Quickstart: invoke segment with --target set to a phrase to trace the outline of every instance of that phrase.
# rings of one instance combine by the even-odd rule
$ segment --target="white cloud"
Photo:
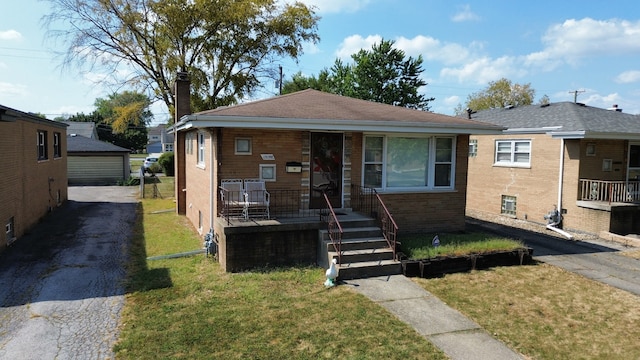
[[[365,38],[359,35],[351,35],[343,40],[336,52],[336,57],[343,59],[350,59],[351,55],[356,53],[362,49],[370,49],[374,43],[381,43],[382,37],[379,35],[370,35]]]
[[[350,0],[346,1],[342,0],[298,0],[308,6],[314,7],[318,13],[339,13],[343,12],[352,13],[357,11],[367,6],[372,0]]]
[[[460,83],[471,82],[478,84],[486,84],[491,81],[499,79],[503,77],[508,78],[520,77],[526,75],[527,71],[519,66],[518,58],[505,56],[495,59],[488,57],[481,57],[469,62],[458,68],[443,68],[440,73],[441,77],[446,78],[456,78]]]
[[[19,84],[15,84],[4,82],[0,82],[0,94],[3,97],[23,97],[28,95],[27,86]]]
[[[630,71],[626,71],[621,73],[615,78],[615,82],[620,83],[629,83],[640,82],[640,71],[636,70],[632,70]]]
[[[588,17],[580,20],[570,19],[562,23],[551,26],[542,38],[542,42],[545,47],[541,52],[530,55],[533,64],[537,59],[543,62],[564,60],[572,65],[582,58],[593,56],[616,56],[634,54],[640,54],[640,21],[633,22],[619,19],[601,20],[595,20]]]
[[[454,106],[454,107],[461,102],[460,99],[460,97],[456,95],[452,96],[446,97],[443,99],[443,103],[448,106]]]
[[[5,31],[0,31],[0,40],[18,40],[22,39],[22,34],[15,30],[7,30]]]
[[[471,11],[471,9],[470,5],[466,4],[465,5],[459,6],[458,5],[459,10],[456,14],[452,16],[451,20],[455,22],[475,21],[480,20],[480,17],[476,14]]]

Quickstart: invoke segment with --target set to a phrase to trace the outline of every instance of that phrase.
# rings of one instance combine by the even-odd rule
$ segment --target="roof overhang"
[[[351,120],[317,119],[281,118],[261,117],[224,116],[200,115],[184,115],[171,132],[182,131],[195,128],[229,128],[252,129],[293,130],[322,131],[347,131],[370,132],[405,133],[421,133],[425,134],[432,133],[463,134],[500,134],[505,129],[499,126],[483,124],[474,125],[466,124],[427,123],[391,120]]]
[[[564,132],[558,131],[548,133],[554,138],[571,139],[588,139],[599,140],[597,139],[606,140],[627,140],[640,141],[640,133],[620,133],[598,132],[590,132],[582,130],[580,131],[568,131]]]

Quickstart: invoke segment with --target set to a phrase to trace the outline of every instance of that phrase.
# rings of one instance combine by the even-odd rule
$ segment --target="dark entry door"
[[[333,207],[342,207],[342,168],[343,146],[343,134],[329,133],[311,133],[311,160],[310,169],[311,173],[310,186],[310,208],[315,209],[321,208],[325,206],[325,202],[323,193],[326,193]]]

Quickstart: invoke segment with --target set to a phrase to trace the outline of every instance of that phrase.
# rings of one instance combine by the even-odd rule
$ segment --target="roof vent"
[[[622,109],[617,107],[619,106],[617,104],[613,104],[611,108],[608,108],[608,110],[616,111],[618,112],[622,112]]]
[[[550,103],[546,103],[539,106],[542,108],[544,108],[550,106]]]
[[[510,104],[504,107],[506,109],[511,109],[515,107],[515,106]]]

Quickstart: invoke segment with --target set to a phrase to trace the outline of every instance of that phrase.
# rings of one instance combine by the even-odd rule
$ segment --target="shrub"
[[[163,170],[165,175],[170,176],[174,176],[175,172],[174,163],[174,153],[172,152],[165,152],[159,157],[158,162],[159,166],[161,166]]]

